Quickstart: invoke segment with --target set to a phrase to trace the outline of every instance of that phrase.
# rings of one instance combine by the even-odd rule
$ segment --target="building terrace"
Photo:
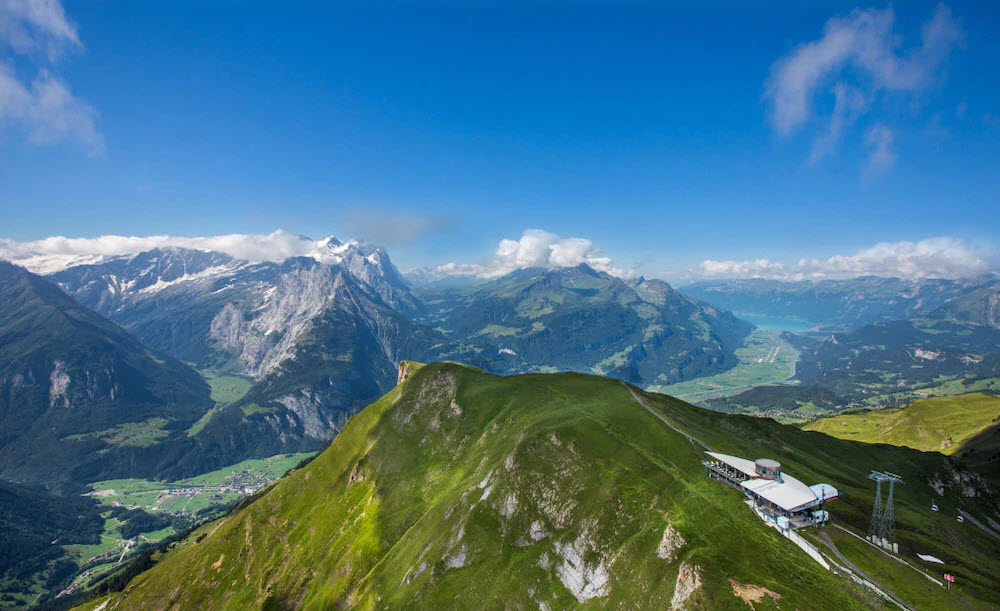
[[[714,452],[705,452],[708,458],[703,461],[710,476],[743,492],[747,498],[747,504],[767,523],[783,531],[787,531],[809,525],[825,523],[829,516],[823,505],[841,495],[833,486],[823,483],[808,486],[796,478],[782,472],[780,464],[775,460],[763,458],[753,461],[738,457]]]

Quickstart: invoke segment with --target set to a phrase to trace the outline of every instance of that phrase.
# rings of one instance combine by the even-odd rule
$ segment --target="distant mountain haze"
[[[997,280],[995,274],[965,279],[925,279],[913,280],[896,278],[862,277],[847,280],[789,281],[750,279],[697,283],[681,287],[680,292],[719,307],[739,313],[796,318],[836,331],[845,331],[876,322],[908,318],[938,308],[949,300],[980,287],[989,285]]]

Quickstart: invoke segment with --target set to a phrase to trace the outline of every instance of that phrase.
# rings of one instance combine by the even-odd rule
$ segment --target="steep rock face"
[[[182,249],[158,249],[129,257],[121,257],[99,263],[72,267],[48,276],[79,302],[103,315],[132,333],[145,345],[201,367],[238,370],[239,362],[233,363],[233,350],[225,349],[212,335],[223,335],[223,340],[236,340],[224,335],[234,312],[253,308],[259,298],[273,289],[279,272],[277,265],[268,263],[256,264],[235,260],[224,254]]]
[[[318,448],[328,441],[358,409],[392,387],[400,359],[425,357],[431,345],[440,343],[435,334],[410,321],[406,314],[420,309],[383,248],[329,238],[318,243],[311,256],[291,258],[279,263],[237,261],[225,255],[180,249],[159,250],[64,270],[52,276],[85,302],[121,322],[147,344],[205,368],[253,377],[256,382],[244,399],[215,414],[194,440],[194,450],[176,448],[177,462],[170,475],[185,475],[250,457]]]
[[[227,303],[212,320],[208,337],[223,348],[236,353],[240,365],[239,372],[258,378],[270,372],[291,355],[297,340],[309,328],[313,321],[331,302],[342,288],[343,276],[331,274],[326,267],[305,259],[291,259],[283,264],[273,287],[260,295],[258,300],[247,313],[235,302]]]
[[[272,364],[238,404],[280,407],[294,412],[307,437],[325,442],[337,432],[345,419],[389,389],[396,382],[398,365],[405,358],[424,357],[439,340],[437,334],[417,324],[387,306],[369,286],[362,284],[341,268],[303,261],[295,264],[303,266],[297,273],[283,275],[304,282],[304,287],[288,286],[290,294],[308,295],[307,299],[295,303],[293,310],[308,309],[309,316],[299,318],[304,324],[282,358],[271,360]],[[282,311],[282,305],[276,304],[263,307],[265,319],[271,311]],[[279,302],[283,291],[276,291],[272,299]]]
[[[422,311],[422,304],[412,295],[408,286],[400,273],[390,259],[388,254],[384,248],[362,243],[353,248],[347,249],[342,255],[341,265],[355,277],[371,287],[387,305],[404,314],[413,315]]]
[[[185,429],[212,407],[208,387],[192,369],[168,357],[148,350],[119,328],[78,304],[51,283],[18,267],[0,261],[0,478],[57,488],[82,481],[85,473],[124,474],[130,465],[114,464],[118,452],[132,453],[124,427],[146,426],[154,437]]]
[[[264,376],[292,354],[295,343],[333,298],[340,287],[330,285],[338,276],[321,272],[319,267],[343,269],[356,283],[363,284],[373,297],[406,316],[417,312],[422,307],[409,291],[385,250],[371,245],[328,238],[319,242],[314,253],[277,263],[240,261],[224,254],[176,248],[158,249],[129,257],[117,257],[100,263],[74,266],[49,276],[76,299],[131,331],[146,345],[197,365],[257,377]]]

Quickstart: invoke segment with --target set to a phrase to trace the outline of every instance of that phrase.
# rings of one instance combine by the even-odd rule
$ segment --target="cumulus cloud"
[[[336,252],[336,246],[332,251],[326,239],[318,241],[282,230],[267,234],[232,234],[206,237],[154,236],[143,237],[107,235],[94,238],[71,238],[57,236],[35,241],[21,242],[0,238],[0,258],[12,261],[39,273],[47,273],[74,264],[94,261],[106,257],[130,255],[158,248],[174,247],[226,253],[236,258],[254,262],[272,261],[279,262],[291,257],[308,256],[322,258]]]
[[[928,278],[954,278],[975,276],[991,270],[988,253],[961,240],[947,237],[936,237],[915,242],[905,241],[880,243],[851,255],[837,255],[824,259],[802,259],[792,264],[766,259],[727,261],[704,260],[691,274],[703,278],[763,278],[783,280],[829,279],[865,276],[896,277],[913,279]]]
[[[614,267],[612,258],[602,256],[591,240],[578,237],[563,238],[555,234],[539,229],[527,229],[518,240],[504,239],[500,241],[490,262],[486,264],[450,263],[438,266],[433,270],[439,274],[458,276],[486,278],[498,277],[519,269],[531,267],[569,267],[585,264],[599,271],[604,271],[617,276],[624,275],[623,270]]]
[[[26,56],[28,63],[35,63],[36,76],[30,83],[19,78],[12,63],[0,57],[0,127],[11,125],[23,128],[32,144],[47,145],[69,140],[79,142],[90,155],[99,155],[105,151],[104,140],[96,126],[97,112],[88,104],[73,95],[67,85],[52,72],[52,65],[66,47],[83,49],[76,28],[67,19],[61,4],[55,0],[0,0],[0,49],[7,47],[15,54]]]
[[[793,135],[812,118],[814,103],[819,91],[832,81],[837,81],[830,91],[833,95],[833,110],[826,122],[828,126],[815,138],[810,157],[814,161],[831,152],[844,130],[869,108],[872,100],[882,92],[912,94],[927,89],[937,81],[940,69],[947,57],[962,41],[963,33],[947,7],[941,3],[923,26],[920,45],[901,49],[901,37],[894,32],[895,17],[892,8],[855,10],[845,18],[832,18],[825,24],[821,38],[801,45],[774,63],[765,86],[764,98],[770,105],[770,121],[778,133],[785,136]]]

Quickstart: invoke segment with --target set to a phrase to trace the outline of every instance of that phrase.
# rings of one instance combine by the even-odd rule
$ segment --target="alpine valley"
[[[928,533],[942,524],[922,518],[917,505],[934,502],[989,523],[997,513],[994,413],[962,393],[995,391],[1000,377],[997,280],[910,282],[902,304],[887,298],[903,281],[860,279],[856,285],[780,286],[780,309],[753,302],[763,313],[815,319],[820,305],[841,333],[765,331],[727,311],[744,284],[677,291],[663,280],[617,277],[587,265],[520,268],[501,276],[447,281],[419,271],[403,276],[382,247],[330,238],[315,241],[307,254],[273,262],[244,259],[220,252],[170,247],[124,255],[0,262],[0,498],[7,513],[2,605],[62,608],[105,593],[95,604],[104,608],[191,608],[398,607],[407,601],[464,606],[473,599],[555,608],[574,606],[754,606],[844,608],[942,601],[841,535],[814,542],[838,554],[847,549],[888,599],[846,576],[800,563],[734,495],[704,478],[697,458],[707,446],[760,454],[777,445],[801,473],[841,483],[849,492],[837,515],[854,532],[863,532],[871,493],[861,482],[867,465],[887,463],[919,484],[898,509],[905,549],[944,552]],[[860,408],[903,407],[906,433],[888,437],[898,449],[840,437],[839,421],[813,425],[825,435],[726,411],[803,421]],[[948,526],[953,548],[970,557],[957,569],[969,583],[958,600],[965,609],[997,604],[986,577],[996,568],[994,542]],[[913,437],[943,410],[962,414],[962,428]],[[942,408],[904,410],[911,400],[938,395],[957,396]],[[486,575],[502,570],[524,578],[492,586]],[[688,396],[701,407],[641,389]],[[949,451],[921,456],[928,443]],[[823,606],[808,597],[825,591]],[[48,519],[31,520],[40,507]]]
[[[87,568],[131,551],[225,509],[230,490],[251,491],[270,481],[264,475],[217,476],[228,484],[202,492],[183,482],[240,465],[314,452],[327,444],[356,412],[394,387],[402,359],[459,360],[500,373],[577,370],[611,374],[638,384],[680,380],[722,372],[736,365],[734,353],[753,326],[724,312],[678,294],[662,281],[625,281],[583,266],[565,269],[524,269],[464,291],[412,292],[383,248],[329,238],[317,241],[311,255],[272,262],[240,260],[222,253],[178,248],[157,249],[132,255],[31,263],[40,276],[18,265],[0,263],[0,479],[23,487],[21,494],[98,495],[86,498],[172,518],[151,522],[150,536],[123,537],[124,517],[104,509],[105,526],[79,535],[95,544],[65,547],[65,554],[50,554],[48,568],[27,579],[24,572],[8,574],[9,591],[40,600],[62,589],[68,560]],[[161,501],[181,494],[182,489],[196,498],[169,510]],[[161,493],[137,502],[140,493],[151,485]],[[97,505],[80,516],[96,516]]]

